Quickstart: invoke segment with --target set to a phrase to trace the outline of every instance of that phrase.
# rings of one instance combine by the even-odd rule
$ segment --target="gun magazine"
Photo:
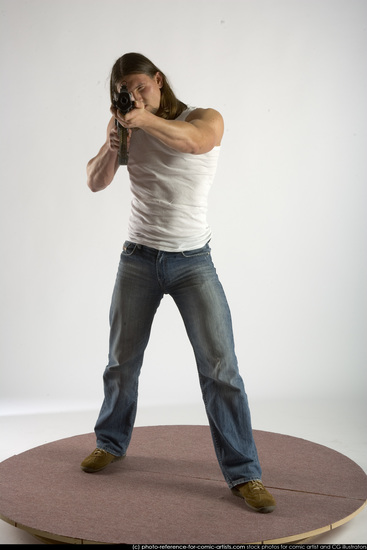
[[[128,161],[127,139],[128,131],[128,130],[120,125],[118,126],[119,140],[119,153],[118,155],[119,165],[127,165]]]

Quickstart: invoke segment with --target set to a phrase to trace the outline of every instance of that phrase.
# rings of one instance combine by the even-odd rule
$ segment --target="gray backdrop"
[[[127,51],[138,51],[150,57],[167,75],[178,97],[192,105],[217,108],[225,118],[225,133],[219,165],[210,200],[213,257],[231,305],[240,367],[250,398],[297,396],[333,396],[361,398],[366,385],[366,193],[367,1],[355,0],[0,0],[1,80],[1,308],[1,413],[99,408],[102,398],[102,373],[108,358],[108,312],[119,256],[126,233],[130,196],[126,169],[121,168],[110,188],[94,195],[86,186],[85,165],[104,142],[109,116],[108,74],[115,59]],[[193,354],[174,303],[167,296],[158,312],[141,377],[140,405],[193,404],[201,400]]]

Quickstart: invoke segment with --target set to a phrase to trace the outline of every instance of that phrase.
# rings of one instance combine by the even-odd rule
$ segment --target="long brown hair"
[[[128,53],[117,59],[113,66],[110,79],[110,85],[111,103],[115,93],[117,85],[122,81],[125,76],[132,74],[145,74],[153,79],[158,71],[162,77],[162,82],[160,106],[156,115],[169,120],[177,118],[188,106],[177,99],[164,73],[147,58],[143,55],[138,53]]]

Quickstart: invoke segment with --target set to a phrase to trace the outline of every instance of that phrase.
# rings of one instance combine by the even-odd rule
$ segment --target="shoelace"
[[[264,490],[264,486],[263,486],[262,482],[258,481],[259,480],[255,480],[250,482],[251,483],[251,487],[254,491],[258,491],[259,492]]]
[[[101,449],[95,449],[94,454],[93,452],[94,456],[100,456],[106,453],[105,452],[105,451]]]

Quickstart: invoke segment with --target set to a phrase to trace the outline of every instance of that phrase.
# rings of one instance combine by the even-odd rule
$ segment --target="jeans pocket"
[[[185,258],[201,256],[206,256],[210,255],[211,249],[208,243],[202,247],[201,248],[192,250],[186,251],[181,252],[182,256],[186,257]]]
[[[129,241],[125,241],[123,247],[122,255],[127,256],[131,256],[135,251],[137,247],[137,244]]]

